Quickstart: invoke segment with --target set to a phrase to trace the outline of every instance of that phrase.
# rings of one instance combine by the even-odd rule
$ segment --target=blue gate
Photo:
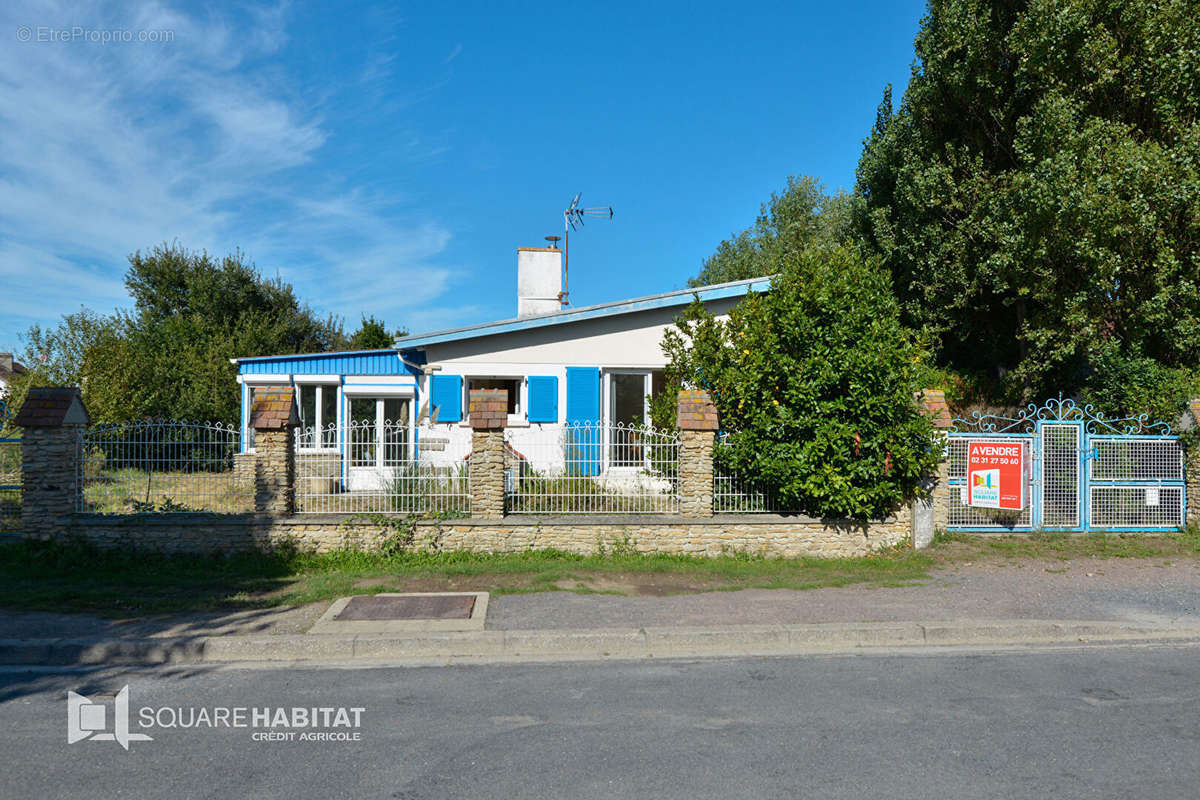
[[[949,494],[948,530],[953,532],[1022,531],[1037,529],[1072,531],[1174,531],[1185,527],[1186,503],[1183,448],[1166,423],[1150,423],[1145,416],[1109,420],[1089,406],[1077,406],[1072,400],[1059,398],[1039,407],[1032,404],[1014,418],[975,412],[970,420],[958,419],[948,436]],[[967,504],[967,455],[970,442],[1018,443],[1027,450],[1026,507],[1019,512],[975,507]]]

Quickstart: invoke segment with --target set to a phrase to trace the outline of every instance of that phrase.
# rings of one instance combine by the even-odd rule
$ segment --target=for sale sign
[[[1024,509],[1026,502],[1026,448],[1024,442],[970,442],[968,446],[967,504],[976,507],[1018,510]]]

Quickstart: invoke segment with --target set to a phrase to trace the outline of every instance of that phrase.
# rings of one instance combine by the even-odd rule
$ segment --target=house
[[[508,390],[508,444],[518,453],[534,449],[534,441],[564,427],[585,428],[595,472],[629,460],[625,429],[647,423],[650,396],[663,385],[663,333],[696,295],[712,313],[721,317],[750,292],[767,290],[769,278],[757,278],[577,308],[562,308],[562,251],[554,248],[520,248],[517,261],[517,317],[510,319],[402,337],[385,350],[235,358],[242,395],[242,423],[245,427],[254,388],[289,384],[297,390],[302,430],[298,446],[300,453],[336,453],[342,455],[348,488],[369,488],[391,468],[407,463],[453,466],[467,457],[471,450],[468,398],[472,389]],[[244,446],[252,447],[252,431],[243,429]]]
[[[26,368],[20,363],[15,361],[12,353],[0,353],[0,398],[7,394],[8,388],[15,376],[26,373]]]

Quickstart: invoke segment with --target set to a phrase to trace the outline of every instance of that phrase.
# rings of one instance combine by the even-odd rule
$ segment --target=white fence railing
[[[297,431],[295,486],[296,509],[301,513],[470,513],[469,459],[449,464],[433,464],[421,461],[411,441],[411,430],[407,421],[378,423],[370,421],[328,426],[320,430],[309,428]]]
[[[679,434],[640,425],[573,423],[552,427],[510,428],[505,431],[506,460],[505,485],[509,513],[547,514],[679,513]]]
[[[756,485],[751,481],[739,476],[714,467],[713,492],[713,513],[773,513],[781,510],[772,492]]]
[[[238,426],[218,423],[163,421],[148,421],[139,423],[95,427],[85,430],[79,439],[78,511],[113,514],[152,512],[246,512],[253,509],[253,472],[237,470],[237,457],[241,441]]]

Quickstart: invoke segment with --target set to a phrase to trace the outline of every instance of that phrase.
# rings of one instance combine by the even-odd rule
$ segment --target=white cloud
[[[0,11],[0,36],[13,38],[0,46],[0,340],[6,327],[51,320],[84,304],[103,312],[128,302],[121,282],[129,253],[168,240],[222,254],[240,245],[263,270],[296,283],[301,298],[356,321],[360,310],[413,326],[414,314],[443,315],[435,306],[449,286],[453,271],[432,265],[451,238],[446,226],[403,205],[404,197],[376,195],[368,186],[347,185],[335,165],[322,162],[322,149],[340,132],[321,112],[327,87],[293,86],[280,63],[288,45],[287,4],[257,7],[235,18],[207,12],[192,14],[164,3],[8,3]],[[74,25],[95,29],[172,31],[172,41],[156,43],[37,42],[38,28],[69,29]],[[411,149],[417,159],[440,153],[414,134]],[[386,77],[388,60],[384,53],[367,70]],[[29,25],[36,40],[21,43],[12,34]]]

